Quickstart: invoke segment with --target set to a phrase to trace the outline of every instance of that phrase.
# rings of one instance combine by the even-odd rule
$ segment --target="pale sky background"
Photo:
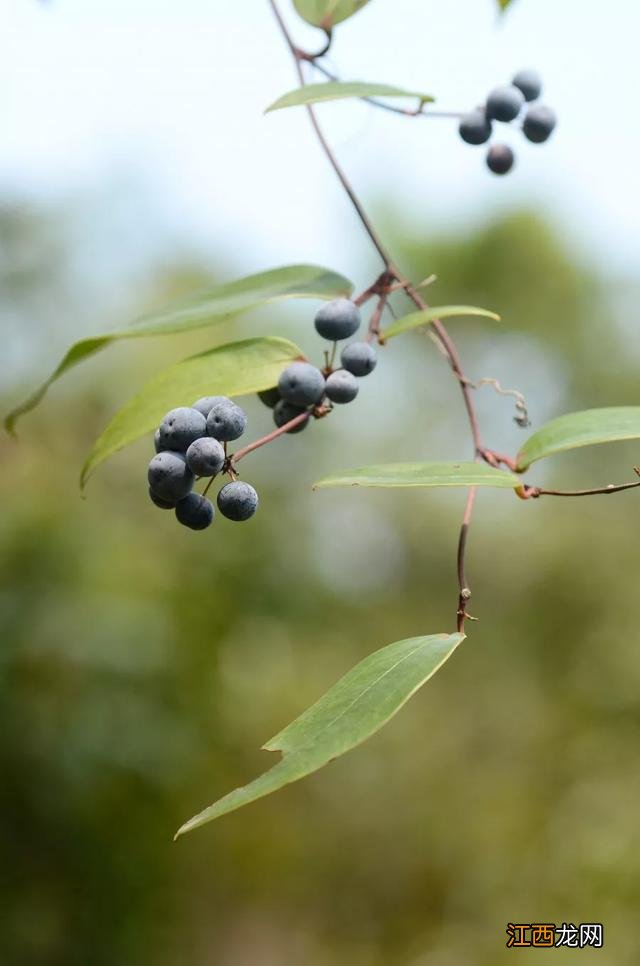
[[[370,259],[367,244],[316,147],[301,108],[264,117],[263,107],[295,84],[291,60],[263,0],[0,0],[0,190],[35,205],[79,192],[90,194],[116,177],[134,181],[165,224],[212,252],[226,238],[229,262],[246,271],[292,261],[317,261],[352,273]],[[499,180],[484,170],[483,149],[466,147],[458,139],[455,122],[400,119],[359,104],[324,106],[321,112],[339,154],[365,201],[393,195],[418,225],[460,228],[491,211],[530,200],[557,220],[590,258],[621,271],[638,269],[637,223],[640,154],[636,68],[640,12],[638,1],[516,0],[508,16],[498,19],[493,0],[373,0],[366,9],[337,29],[332,61],[345,79],[379,80],[433,92],[442,108],[467,109],[523,65],[537,67],[545,78],[545,100],[557,110],[561,123],[548,145],[531,146],[516,130],[505,135],[517,150],[518,164],[511,176]],[[299,21],[287,0],[281,3],[302,44],[316,46],[322,36]]]

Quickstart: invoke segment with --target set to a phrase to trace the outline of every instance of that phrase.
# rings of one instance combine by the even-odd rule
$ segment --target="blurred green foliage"
[[[318,476],[364,462],[470,455],[462,407],[455,385],[431,341],[415,332],[389,346],[354,407],[254,454],[243,468],[262,496],[261,511],[246,527],[220,519],[204,534],[184,532],[146,500],[145,465],[151,442],[131,448],[96,475],[82,501],[76,484],[82,458],[109,416],[157,362],[192,351],[193,340],[133,350],[94,366],[25,421],[18,444],[3,436],[0,535],[2,910],[0,961],[7,966],[205,966],[298,966],[488,966],[513,960],[505,946],[507,922],[604,922],[606,942],[598,961],[624,966],[637,963],[636,911],[640,900],[640,836],[637,819],[640,662],[633,599],[638,573],[636,491],[607,500],[518,502],[510,493],[480,493],[468,560],[476,623],[452,660],[381,734],[320,774],[173,844],[171,836],[182,820],[271,763],[259,746],[367,652],[402,637],[452,630],[455,603],[455,543],[464,494],[309,490]],[[637,402],[637,360],[617,322],[608,281],[577,262],[554,231],[526,211],[480,227],[466,238],[414,238],[406,225],[386,226],[405,267],[416,279],[437,272],[433,300],[484,305],[501,313],[503,323],[450,322],[473,376],[493,376],[524,391],[536,424],[567,409]],[[628,479],[638,448],[622,444],[561,456],[539,471],[556,483],[595,484]],[[30,261],[22,283],[6,230],[23,236],[3,215],[3,308],[7,318],[29,288],[29,306],[44,303],[56,284],[56,263]],[[490,445],[514,450],[524,435],[512,422],[513,401],[484,387],[477,396]],[[313,309],[304,305],[271,316],[274,335],[308,328]],[[178,250],[173,276],[166,261],[157,268],[158,302],[190,272]],[[250,401],[251,436],[267,431],[270,414]],[[226,332],[249,332],[251,323],[237,322]],[[31,223],[31,246],[37,246],[39,226]],[[66,302],[57,292],[61,326]],[[556,949],[559,963],[575,954]]]

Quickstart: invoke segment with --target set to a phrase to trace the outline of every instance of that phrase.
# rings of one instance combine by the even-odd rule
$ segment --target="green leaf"
[[[190,405],[199,397],[205,395],[223,395],[234,396],[256,392],[274,386],[284,368],[303,354],[297,346],[285,339],[271,337],[252,339],[223,345],[195,355],[160,372],[117,413],[95,443],[82,469],[81,482],[83,487],[94,469],[108,457],[139,437],[154,430],[169,409],[179,406]]]
[[[143,316],[127,328],[80,340],[72,346],[49,378],[24,402],[7,415],[4,426],[12,434],[18,417],[35,407],[44,396],[50,385],[70,369],[117,340],[172,334],[220,323],[240,313],[277,300],[298,298],[313,299],[331,299],[352,294],[353,286],[346,278],[325,268],[312,265],[291,265],[248,276],[230,283],[217,285],[198,295],[178,302],[160,311]]]
[[[378,731],[445,662],[465,637],[458,633],[453,635],[440,634],[399,641],[374,652],[358,664],[330,689],[322,698],[264,746],[265,750],[282,752],[283,758],[272,768],[249,784],[228,794],[184,824],[177,833],[177,837],[229,812],[269,794],[319,769],[333,759],[352,749]]]
[[[329,30],[336,24],[342,22],[355,14],[367,4],[370,0],[293,0],[294,6],[300,16],[314,26]]]
[[[487,486],[503,488],[514,488],[522,485],[521,479],[516,475],[507,471],[496,469],[484,463],[468,462],[421,462],[415,463],[384,464],[358,468],[330,475],[314,484],[314,489],[345,486],[388,487]]]
[[[544,425],[525,442],[517,457],[517,468],[519,472],[525,471],[533,462],[556,453],[589,445],[622,440],[640,438],[640,407],[609,407],[571,413],[557,418]]]
[[[501,12],[505,12],[510,5],[514,0],[497,0],[498,6]]]
[[[399,98],[416,98],[421,102],[433,102],[433,97],[420,92],[409,91],[385,84],[358,82],[331,82],[308,84],[298,88],[282,96],[267,108],[265,113],[284,108],[318,103],[327,101],[350,98],[388,97]]]
[[[479,307],[462,305],[433,307],[411,313],[399,319],[385,329],[381,336],[383,342],[402,333],[444,318],[464,316],[480,316],[500,321],[500,316],[493,312]]]

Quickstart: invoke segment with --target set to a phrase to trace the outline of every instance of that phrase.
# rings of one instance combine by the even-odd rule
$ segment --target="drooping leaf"
[[[550,421],[533,434],[524,444],[517,457],[517,468],[519,472],[525,471],[533,462],[556,453],[593,444],[640,438],[640,407],[609,407],[583,411],[567,414]]]
[[[336,24],[342,22],[355,14],[367,4],[370,0],[293,0],[294,6],[300,16],[314,26],[329,30]]]
[[[72,346],[49,378],[24,402],[9,413],[5,420],[6,431],[13,432],[18,417],[31,410],[41,401],[50,385],[70,369],[117,340],[173,334],[222,322],[241,313],[276,300],[300,298],[309,299],[330,299],[351,294],[353,286],[346,278],[325,268],[312,265],[291,265],[248,276],[232,282],[214,286],[196,296],[175,303],[162,310],[144,316],[126,328],[80,340]]]
[[[419,102],[432,102],[434,98],[421,92],[409,91],[385,84],[358,82],[330,82],[308,84],[290,91],[278,99],[266,109],[265,113],[289,107],[314,104],[327,101],[351,98],[385,97],[400,98],[417,98]]]
[[[468,462],[419,462],[415,463],[384,464],[358,468],[333,474],[314,484],[314,489],[319,488],[350,486],[379,487],[417,487],[486,486],[504,488],[514,488],[522,485],[521,479],[516,475],[508,471],[496,469],[484,463]]]
[[[179,830],[176,837],[277,790],[309,774],[363,742],[381,728],[406,702],[445,662],[464,638],[462,634],[424,636],[396,642],[373,653],[358,664],[332,687],[323,697],[265,745],[265,750],[282,752],[283,757],[275,766],[249,784],[228,794],[184,824]]]
[[[81,482],[83,487],[94,469],[108,457],[139,437],[154,430],[168,410],[178,406],[190,405],[199,397],[205,395],[222,395],[235,396],[259,391],[275,385],[284,367],[303,355],[297,346],[285,339],[269,337],[252,339],[223,345],[188,358],[160,372],[116,414],[95,443],[82,469]]]
[[[382,334],[382,342],[394,337],[402,333],[433,322],[438,319],[463,316],[480,316],[500,321],[500,316],[493,312],[479,307],[462,305],[431,307],[425,310],[416,311],[405,316],[392,323]]]

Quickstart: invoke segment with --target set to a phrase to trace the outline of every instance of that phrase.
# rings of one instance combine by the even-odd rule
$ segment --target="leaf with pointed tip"
[[[609,407],[588,410],[567,414],[550,421],[533,434],[524,444],[517,457],[517,470],[523,473],[534,462],[548,456],[564,451],[594,444],[640,438],[640,407]]]
[[[331,30],[333,26],[351,17],[366,5],[370,0],[293,0],[294,6],[300,16],[314,26],[320,27],[326,30]]]
[[[428,462],[385,464],[358,468],[333,474],[314,484],[314,489],[319,488],[350,486],[379,487],[392,488],[399,487],[486,486],[502,488],[515,488],[522,485],[521,479],[516,475],[507,471],[496,469],[484,463],[478,463],[470,462]]]
[[[420,103],[433,101],[433,97],[421,92],[413,92],[385,84],[358,82],[333,82],[328,82],[304,85],[289,92],[278,99],[266,109],[265,113],[289,107],[308,105],[334,100],[353,98],[385,97],[398,98],[417,98]]]
[[[291,265],[259,273],[213,287],[197,296],[180,301],[162,310],[144,316],[126,328],[81,340],[72,346],[49,378],[24,402],[9,413],[5,419],[5,428],[12,434],[18,418],[35,407],[41,400],[50,386],[67,371],[117,340],[174,334],[219,323],[248,310],[281,299],[317,299],[328,300],[342,296],[349,296],[354,289],[350,281],[333,271],[315,265]]]
[[[252,339],[223,345],[188,358],[160,372],[116,414],[95,443],[82,469],[81,484],[83,488],[92,471],[108,457],[136,439],[156,428],[168,410],[180,406],[189,406],[199,397],[205,395],[219,395],[236,396],[260,391],[275,386],[283,369],[293,361],[302,357],[301,349],[286,339],[269,337]]]
[[[444,318],[466,316],[477,316],[489,318],[496,321],[500,321],[500,316],[494,312],[474,306],[458,305],[433,307],[411,313],[397,320],[384,330],[381,341],[383,342],[402,333]]]
[[[248,804],[310,774],[360,744],[380,729],[445,662],[464,638],[463,633],[424,636],[396,642],[371,654],[352,669],[314,704],[264,746],[265,750],[282,752],[283,757],[275,766],[249,784],[231,792],[184,824],[177,833],[177,837],[229,812]]]

